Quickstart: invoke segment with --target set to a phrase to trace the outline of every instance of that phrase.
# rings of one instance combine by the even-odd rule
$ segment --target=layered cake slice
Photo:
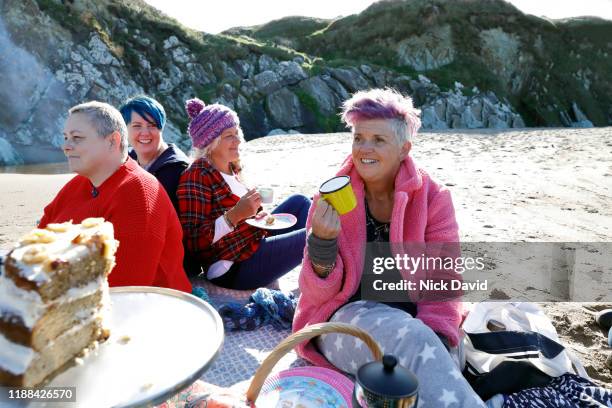
[[[100,218],[89,218],[76,225],[69,222],[61,224],[50,224],[44,229],[37,229],[22,238],[18,245],[8,253],[4,263],[4,270],[0,269],[0,385],[32,387],[42,384],[61,371],[87,348],[107,338],[109,334],[103,323],[104,310],[108,307],[108,287],[107,278],[115,263],[114,255],[118,244],[113,238],[113,225]]]

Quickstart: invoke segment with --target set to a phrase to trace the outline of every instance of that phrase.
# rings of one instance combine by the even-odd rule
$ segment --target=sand
[[[7,248],[10,244],[36,226],[38,220],[42,217],[44,208],[53,198],[61,188],[74,175],[68,174],[51,175],[0,173],[0,248]]]
[[[612,128],[582,129],[553,129],[547,128],[504,131],[485,130],[424,132],[415,140],[411,154],[419,164],[451,190],[463,241],[510,242],[612,242]],[[334,175],[341,162],[350,152],[350,134],[326,134],[265,137],[245,144],[244,156],[246,180],[253,185],[274,187],[276,203],[296,191],[311,196],[323,180]],[[43,207],[72,175],[66,174],[51,175],[0,173],[0,248],[5,249],[21,235],[33,227],[42,214]],[[612,307],[612,303],[566,303],[541,304],[558,330],[562,340],[582,361],[589,375],[598,383],[612,389],[612,370],[604,363],[611,353],[603,334],[593,322],[592,311]],[[293,273],[282,283],[289,286],[296,285],[297,273]]]

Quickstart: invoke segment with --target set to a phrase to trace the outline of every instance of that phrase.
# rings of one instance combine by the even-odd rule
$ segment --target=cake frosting
[[[118,244],[113,237],[113,225],[100,218],[89,218],[80,223],[49,224],[45,229],[36,229],[24,236],[8,255],[0,270],[0,385],[19,386],[36,386],[48,380],[79,353],[98,340],[103,340],[109,335],[103,324],[105,312],[109,304],[107,277],[114,265],[114,254]]]
[[[114,233],[112,224],[104,222],[102,218],[90,218],[79,224],[74,224],[70,222],[59,224],[49,224],[46,229],[36,229],[21,238],[20,243],[13,251],[13,258],[17,260],[17,265],[20,271],[20,276],[39,285],[50,279],[45,269],[55,260],[70,259],[83,256],[88,252],[88,247],[79,242],[85,242],[95,234],[111,242],[115,242],[112,238]],[[108,251],[114,252],[117,248],[108,248]]]
[[[0,335],[0,366],[12,373],[17,375],[24,373],[36,354],[34,350],[28,347],[14,343],[5,338],[1,332]]]

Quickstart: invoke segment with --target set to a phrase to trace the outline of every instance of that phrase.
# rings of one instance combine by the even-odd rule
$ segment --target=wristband
[[[233,230],[237,227],[232,223],[227,215],[228,211],[227,211],[223,214],[223,218],[229,227]]]
[[[312,266],[323,271],[323,275],[318,274],[316,271],[314,272],[322,278],[326,278],[332,272],[335,267],[335,262],[329,265],[322,265],[315,262],[311,260],[311,262]]]
[[[311,260],[320,265],[328,265],[334,263],[336,259],[338,251],[337,244],[337,239],[330,239],[330,240],[318,238],[312,233],[310,233],[307,239],[306,246]]]

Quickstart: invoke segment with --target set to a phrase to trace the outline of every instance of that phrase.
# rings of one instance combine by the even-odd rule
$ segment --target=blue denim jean
[[[305,227],[311,200],[305,196],[296,194],[289,197],[273,210],[272,213],[290,213],[297,217],[297,223],[292,227],[282,230],[274,230],[265,238],[261,241],[258,249],[250,258],[245,261],[233,264],[229,271],[220,277],[210,280],[215,284],[223,287],[242,290],[260,288],[268,285],[299,265],[302,260],[306,237]]]

